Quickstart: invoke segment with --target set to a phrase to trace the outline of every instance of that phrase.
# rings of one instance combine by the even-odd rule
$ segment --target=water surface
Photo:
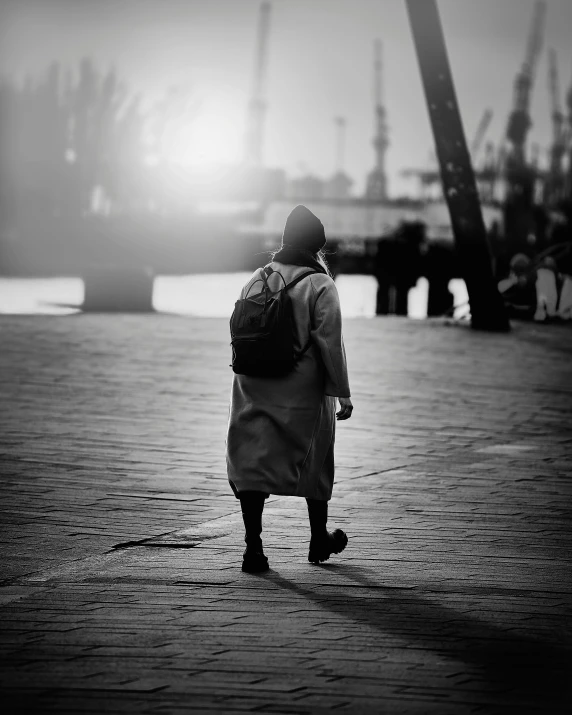
[[[207,317],[229,317],[241,288],[250,276],[249,272],[193,275],[187,276],[157,276],[154,283],[153,307],[160,312]],[[84,297],[83,281],[79,278],[0,278],[0,313],[16,314],[64,315],[78,312]],[[339,275],[336,281],[341,303],[343,317],[374,317],[377,284],[374,278],[368,275]],[[425,318],[428,286],[426,278],[420,278],[416,287],[410,290],[408,302],[409,316],[413,318]],[[467,299],[466,287],[463,280],[451,280],[449,289],[454,293],[456,305],[464,304]]]

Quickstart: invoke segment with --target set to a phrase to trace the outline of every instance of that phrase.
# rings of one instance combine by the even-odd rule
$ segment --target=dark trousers
[[[262,547],[261,535],[262,531],[262,516],[265,500],[269,497],[267,493],[256,491],[238,492],[245,529],[245,541],[248,548],[258,549]],[[327,534],[328,502],[322,500],[306,499],[312,538],[320,538]]]
[[[240,501],[242,514],[245,528],[245,540],[247,547],[256,550],[262,547],[261,535],[262,529],[262,516],[265,500],[268,496],[266,493],[257,491],[246,491],[237,493]]]

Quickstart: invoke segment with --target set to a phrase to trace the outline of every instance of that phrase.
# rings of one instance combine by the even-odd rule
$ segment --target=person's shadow
[[[433,651],[441,657],[451,658],[462,666],[461,680],[471,680],[472,698],[478,702],[480,685],[488,702],[492,701],[503,707],[517,707],[519,714],[531,710],[549,713],[561,712],[558,706],[570,705],[572,693],[572,650],[565,623],[556,633],[554,628],[549,634],[551,639],[530,637],[517,632],[512,618],[505,628],[502,624],[502,611],[499,611],[499,626],[490,623],[456,609],[440,605],[437,592],[434,599],[423,596],[414,588],[393,587],[381,584],[370,569],[346,564],[330,564],[322,567],[353,582],[365,594],[349,596],[345,587],[333,594],[334,584],[299,585],[272,571],[258,575],[262,579],[313,601],[334,613],[373,628],[381,635],[400,637],[409,646]],[[526,620],[526,629],[535,630],[535,620]],[[548,630],[541,622],[543,616],[537,615],[537,620],[541,630]],[[455,689],[455,680],[449,680],[449,690]],[[459,594],[459,601],[469,600]]]

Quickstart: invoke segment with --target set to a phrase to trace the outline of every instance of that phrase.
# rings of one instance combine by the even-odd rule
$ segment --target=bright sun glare
[[[237,120],[235,112],[229,112],[227,107],[205,107],[197,115],[187,122],[176,122],[163,137],[162,157],[171,163],[192,168],[206,168],[212,165],[227,165],[236,163],[241,159],[242,140],[240,124]]]

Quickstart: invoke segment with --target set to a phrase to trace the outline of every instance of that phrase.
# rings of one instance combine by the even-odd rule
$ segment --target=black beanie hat
[[[306,207],[302,205],[298,205],[291,212],[287,218],[282,238],[282,246],[287,245],[293,247],[309,250],[313,253],[317,253],[326,243],[325,231],[322,222]]]

